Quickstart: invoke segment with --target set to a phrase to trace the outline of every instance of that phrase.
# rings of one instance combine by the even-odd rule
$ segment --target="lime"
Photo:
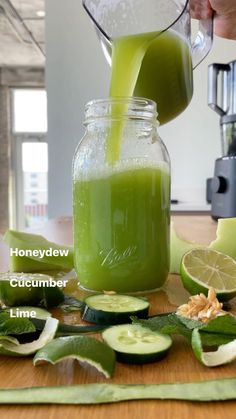
[[[47,362],[54,365],[59,362],[66,359],[75,359],[82,363],[88,364],[94,367],[107,378],[110,378],[113,374],[115,366],[115,352],[108,346],[102,342],[94,338],[85,336],[69,336],[67,337],[61,337],[53,340],[36,353],[33,362],[35,366]]]
[[[214,287],[218,299],[222,301],[226,301],[236,296],[236,261],[229,256],[212,249],[192,249],[183,256],[180,269],[181,276],[184,287],[193,295],[201,293],[207,295],[210,287]]]
[[[225,344],[220,345],[216,350],[209,352],[205,352],[202,345],[200,333],[198,329],[194,329],[192,334],[191,343],[193,351],[198,360],[204,365],[208,367],[213,367],[225,364],[234,361],[236,357],[236,338],[229,342]]]

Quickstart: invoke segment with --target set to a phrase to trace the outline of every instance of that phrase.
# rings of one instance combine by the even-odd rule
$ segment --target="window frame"
[[[24,69],[17,69],[12,72],[10,70],[6,75],[6,80],[8,80],[8,86],[10,90],[10,170],[9,193],[9,226],[13,229],[25,229],[24,204],[24,190],[23,179],[22,156],[22,146],[24,142],[44,142],[48,144],[47,137],[47,132],[16,132],[14,129],[15,125],[14,114],[14,90],[45,90],[44,77],[44,69],[39,69],[35,70],[30,68]]]

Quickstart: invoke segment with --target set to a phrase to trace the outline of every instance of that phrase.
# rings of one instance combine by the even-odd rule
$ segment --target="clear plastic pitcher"
[[[161,124],[165,123],[173,119],[187,107],[192,97],[193,89],[192,70],[201,62],[211,49],[213,34],[213,23],[212,18],[199,21],[199,28],[196,38],[192,41],[191,28],[191,17],[189,1],[183,0],[83,0],[83,5],[93,22],[106,57],[111,64],[112,41],[118,38],[145,33],[156,32],[157,36],[151,44],[144,57],[134,92],[134,96],[145,97],[153,100],[157,103],[158,117]]]

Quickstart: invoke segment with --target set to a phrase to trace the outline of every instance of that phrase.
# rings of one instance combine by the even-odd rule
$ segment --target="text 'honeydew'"
[[[10,256],[22,257],[26,257],[37,258],[41,259],[45,257],[57,257],[62,256],[66,257],[69,253],[69,249],[55,249],[51,248],[45,249],[28,249],[10,248]]]

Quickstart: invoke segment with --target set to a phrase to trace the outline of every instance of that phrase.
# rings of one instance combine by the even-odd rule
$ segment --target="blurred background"
[[[105,59],[93,28],[82,7],[81,0],[0,0],[0,232],[4,232],[8,227],[21,229],[39,225],[48,219],[62,215],[71,215],[72,208],[71,187],[71,163],[75,147],[83,135],[83,126],[84,104],[91,99],[108,96],[110,69]],[[221,155],[219,117],[207,107],[207,66],[214,62],[226,63],[236,58],[236,41],[232,41],[215,38],[212,51],[204,61],[194,72],[194,97],[188,109],[180,116],[170,123],[160,128],[159,132],[169,151],[172,164],[172,199],[179,201],[172,205],[172,210],[180,212],[209,212],[209,205],[206,201],[206,179],[213,175],[214,160]]]

